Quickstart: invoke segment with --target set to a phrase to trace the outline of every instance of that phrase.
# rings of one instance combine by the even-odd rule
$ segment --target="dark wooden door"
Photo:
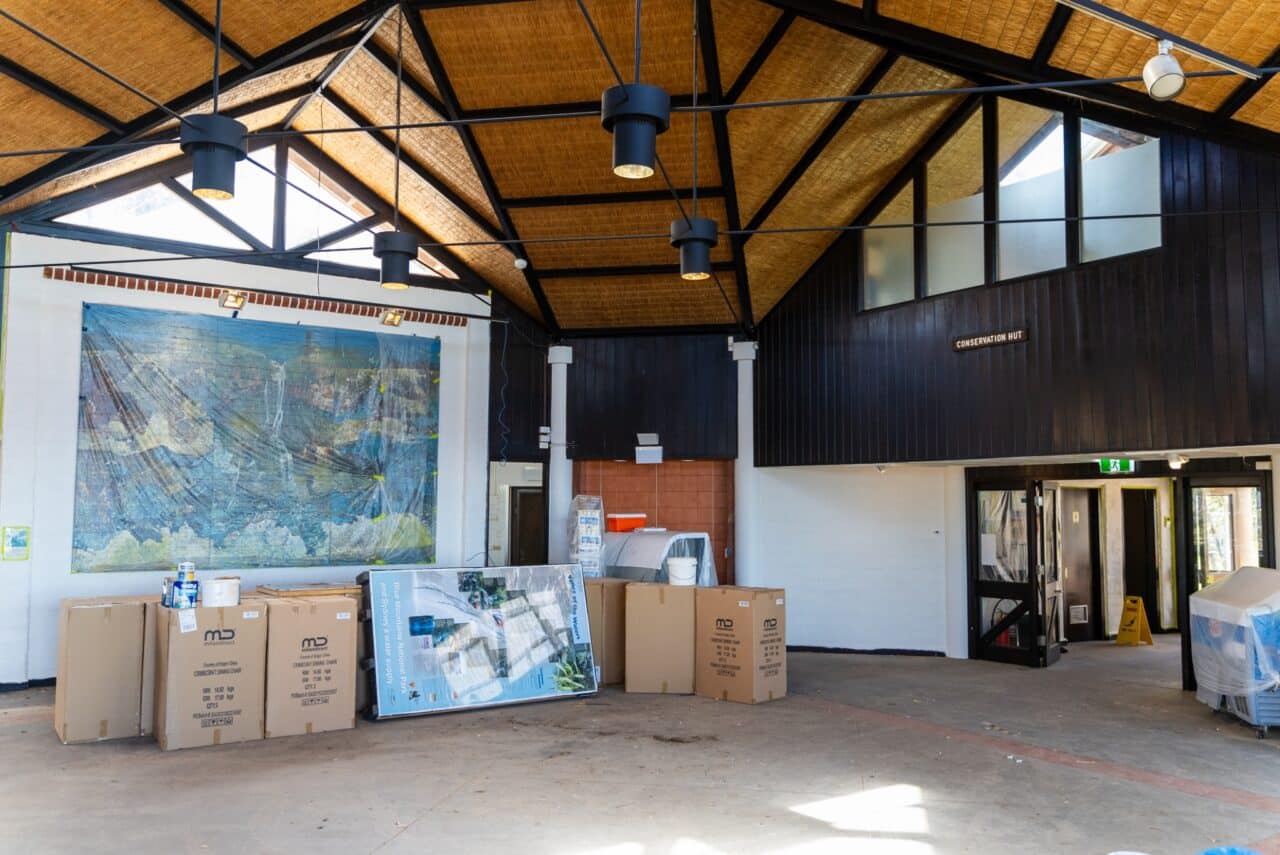
[[[509,535],[509,552],[511,565],[536,565],[545,564],[547,560],[547,516],[544,490],[540,487],[511,487],[511,511]]]
[[[1122,489],[1123,503],[1125,596],[1142,596],[1149,624],[1153,631],[1161,631],[1159,601],[1158,569],[1156,564],[1155,489]]]
[[[1060,497],[1061,509],[1062,557],[1066,618],[1066,635],[1069,642],[1093,641],[1101,638],[1100,619],[1095,578],[1098,574],[1098,540],[1097,489],[1063,488]]]

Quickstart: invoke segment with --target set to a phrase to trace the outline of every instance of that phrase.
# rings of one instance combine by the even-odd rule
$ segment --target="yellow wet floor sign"
[[[1138,645],[1141,643],[1154,644],[1142,599],[1138,596],[1129,596],[1124,598],[1124,604],[1118,633],[1116,639],[1118,645]]]

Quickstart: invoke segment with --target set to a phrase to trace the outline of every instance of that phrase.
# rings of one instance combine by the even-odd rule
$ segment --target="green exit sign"
[[[1117,474],[1132,473],[1136,471],[1137,467],[1137,461],[1126,458],[1101,458],[1099,462],[1100,471],[1105,474]]]

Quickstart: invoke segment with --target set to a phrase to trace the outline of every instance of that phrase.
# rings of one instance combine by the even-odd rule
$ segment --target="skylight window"
[[[212,203],[218,211],[234,221],[265,245],[271,246],[273,239],[274,205],[273,147],[252,152],[247,159],[254,163],[244,162],[237,170],[236,195],[231,199]],[[190,190],[193,175],[188,172],[175,179]]]
[[[222,248],[251,249],[248,245],[199,211],[167,187],[155,184],[55,218],[57,222],[120,233],[136,234],[147,237]]]
[[[290,248],[312,242],[348,225],[371,216],[372,210],[338,187],[313,165],[295,154],[291,154],[287,174],[290,185],[286,191],[285,242]]]

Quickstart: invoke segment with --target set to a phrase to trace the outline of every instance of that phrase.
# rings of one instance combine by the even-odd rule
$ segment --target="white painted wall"
[[[84,302],[226,315],[216,302],[47,280],[39,268],[9,271],[5,289],[6,361],[4,375],[3,440],[0,444],[0,525],[32,526],[31,560],[3,565],[5,597],[0,598],[0,684],[52,677],[55,672],[58,602],[65,597],[158,592],[162,573],[70,574],[80,362],[80,328]],[[396,334],[438,335],[442,340],[437,535],[438,564],[484,564],[487,476],[488,322],[474,321],[464,327],[405,325]],[[187,260],[129,265],[120,261],[102,266],[113,271],[229,286],[369,301],[423,309],[488,314],[481,301],[460,292],[420,289],[393,294],[370,282],[219,261]],[[63,264],[154,255],[137,250],[17,234],[10,240],[9,264]],[[354,318],[327,313],[246,306],[242,318],[392,332],[375,318]],[[253,569],[240,573],[247,587],[267,582],[352,579],[362,567]]]
[[[965,549],[964,473],[960,466],[892,466],[882,473],[867,466],[756,468],[755,517],[767,527],[756,541],[756,557],[751,584],[786,588],[789,645],[863,649],[895,649],[940,652],[959,657],[967,656],[967,591]]]

